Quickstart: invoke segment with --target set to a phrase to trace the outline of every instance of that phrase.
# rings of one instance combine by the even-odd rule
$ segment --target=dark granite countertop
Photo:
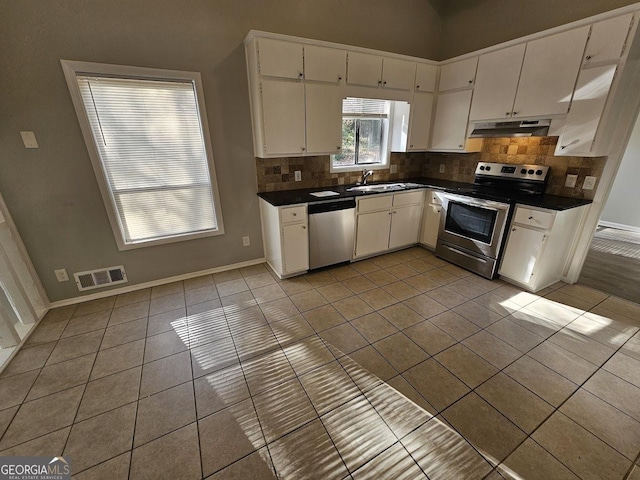
[[[304,203],[308,203],[381,194],[381,192],[368,192],[346,191],[354,185],[337,185],[335,186],[258,193],[258,196],[274,206],[283,206]],[[552,195],[527,195],[510,198],[510,202],[559,211],[578,207],[592,203],[590,200]],[[439,189],[451,193],[456,193],[469,196],[475,196],[467,191],[472,184],[460,182],[424,177],[418,177],[394,181],[378,182],[371,182],[371,186],[378,183],[410,183],[415,185],[404,189],[385,193],[392,193],[419,188]],[[339,195],[327,197],[316,197],[309,194],[321,191],[336,191]],[[466,190],[460,193],[459,189]]]

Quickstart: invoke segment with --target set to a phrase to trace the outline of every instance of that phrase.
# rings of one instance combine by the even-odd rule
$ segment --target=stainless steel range
[[[523,196],[543,194],[550,170],[548,166],[503,164],[497,163],[479,162],[476,169],[474,184],[470,186],[440,194],[442,198],[442,212],[437,244],[435,252],[438,256],[464,268],[488,278],[495,278],[505,236],[505,230],[511,215],[512,207]]]

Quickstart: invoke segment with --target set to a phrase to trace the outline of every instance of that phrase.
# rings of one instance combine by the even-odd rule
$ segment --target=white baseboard
[[[265,262],[265,258],[261,258],[243,262],[189,273],[138,284],[128,286],[95,293],[88,295],[61,300],[50,303],[49,308],[56,308],[121,294],[184,280],[210,274],[220,273],[226,271],[260,264]]]
[[[615,222],[599,221],[597,225],[602,226],[609,227],[632,232],[640,233],[640,227],[616,223]]]

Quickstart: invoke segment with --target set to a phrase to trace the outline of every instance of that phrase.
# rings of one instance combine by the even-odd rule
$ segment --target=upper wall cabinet
[[[304,74],[303,51],[303,46],[296,43],[263,38],[256,41],[258,53],[258,68],[260,75],[284,78],[302,78]]]
[[[435,65],[423,64],[419,63],[416,68],[415,83],[415,92],[435,92],[436,88],[436,83],[438,71],[438,67]]]
[[[342,81],[345,77],[347,52],[342,50],[310,45],[304,45],[304,80],[338,83]]]
[[[440,82],[438,90],[441,91],[439,92],[473,87],[475,79],[478,57],[471,58],[447,64],[441,67]]]
[[[494,119],[512,116],[513,107],[525,53],[526,43],[481,55],[479,60],[470,115],[470,120]]]
[[[380,87],[389,89],[410,91],[413,87],[415,78],[416,63],[406,60],[390,58],[356,52],[348,52],[347,84],[352,85],[374,87]]]
[[[531,117],[549,115],[564,114],[568,111],[590,28],[586,26],[528,42],[513,110],[513,116],[522,117]]]
[[[347,83],[351,85],[355,85],[377,87],[381,82],[382,65],[383,59],[379,56],[357,52],[348,52]]]
[[[460,91],[442,93],[438,95],[431,148],[437,151],[460,151],[464,150],[466,139],[466,132],[470,105],[472,94],[472,90],[464,90]]]
[[[264,152],[269,155],[304,154],[306,149],[305,130],[305,100],[304,85],[300,82],[286,82],[277,80],[265,79],[261,81],[261,105],[263,124],[263,144]]]
[[[633,17],[633,13],[596,23],[592,27],[586,49],[584,58],[585,64],[591,64],[617,62],[622,55]]]

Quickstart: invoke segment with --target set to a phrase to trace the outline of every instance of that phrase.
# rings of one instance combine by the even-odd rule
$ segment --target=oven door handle
[[[509,204],[491,201],[477,201],[471,197],[467,197],[452,195],[448,195],[444,194],[443,198],[450,202],[455,202],[460,204],[473,206],[484,209],[497,211],[500,210],[507,210],[510,208]]]
[[[477,261],[481,263],[487,263],[486,259],[474,256],[460,250],[452,247],[448,245],[445,245],[446,248],[456,253],[469,258],[473,260]]]

